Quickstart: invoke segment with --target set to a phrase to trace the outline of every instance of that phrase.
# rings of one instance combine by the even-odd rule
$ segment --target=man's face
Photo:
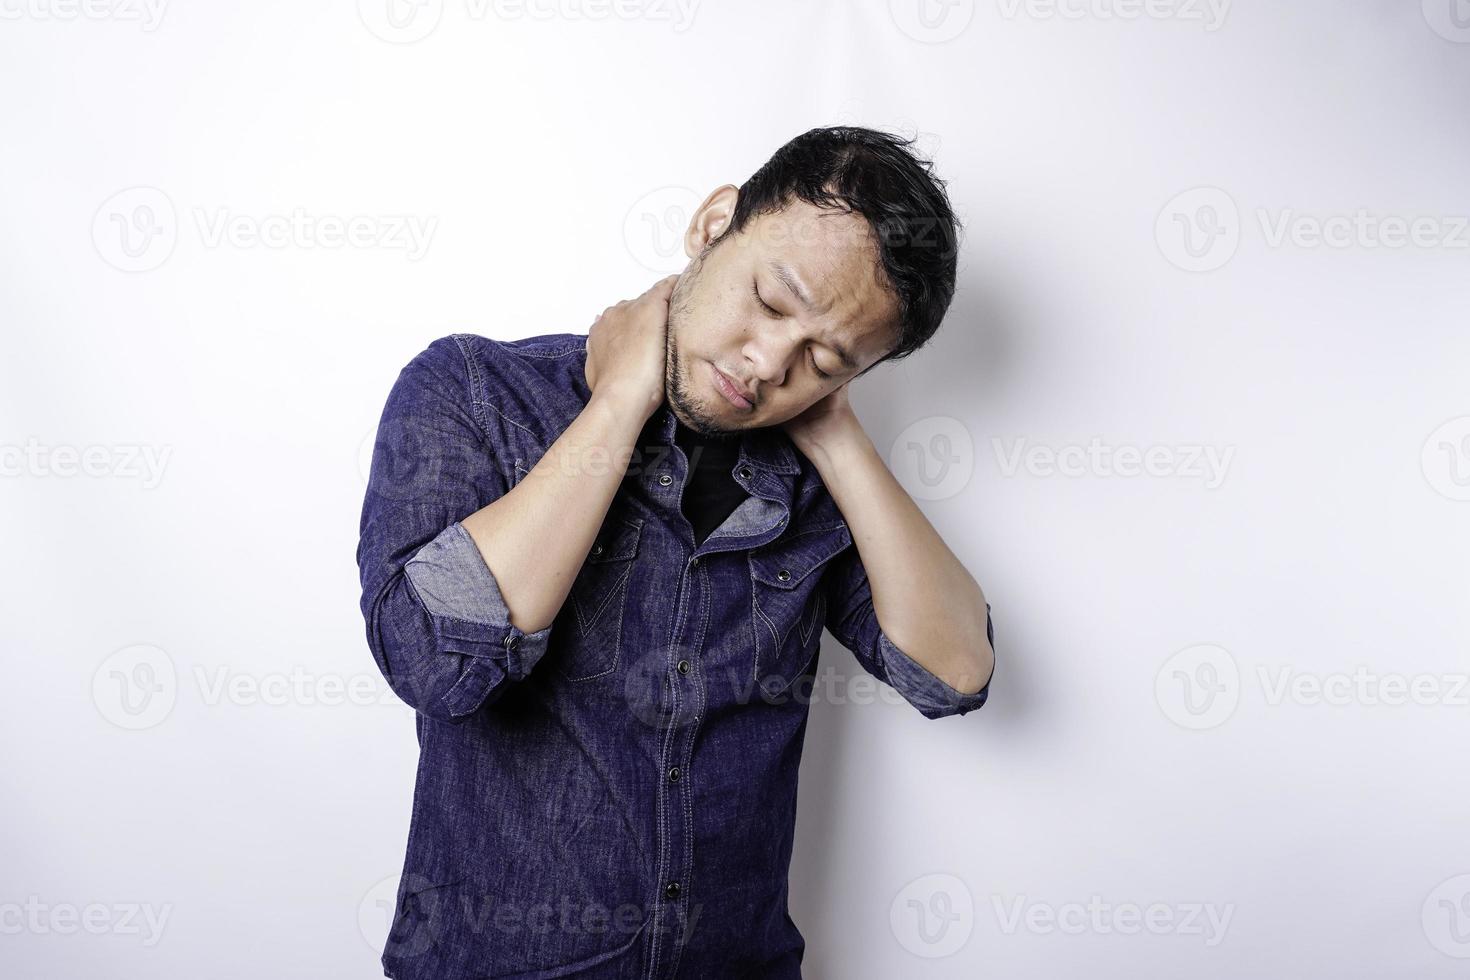
[[[682,423],[707,435],[735,437],[742,430],[776,425],[792,418],[843,385],[888,353],[897,337],[897,301],[882,282],[877,253],[866,219],[859,215],[821,209],[798,199],[779,213],[761,215],[711,250],[706,248],[727,226],[735,206],[736,188],[728,184],[712,193],[692,220],[684,245],[692,260],[671,295],[667,336],[666,393],[671,406]],[[750,403],[740,405],[723,390],[721,373]]]

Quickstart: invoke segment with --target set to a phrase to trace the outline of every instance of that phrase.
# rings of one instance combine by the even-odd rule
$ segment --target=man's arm
[[[932,708],[933,715],[964,712],[982,704],[994,667],[990,606],[980,587],[889,470],[846,402],[845,389],[839,389],[838,398],[786,426],[800,449],[812,460],[854,537],[856,555],[838,562],[831,571],[832,602],[828,625],[844,644],[867,656],[865,662],[878,661],[894,686],[907,695],[906,685]]]
[[[509,453],[475,422],[465,351],[453,336],[438,339],[404,368],[390,393],[380,421],[363,509],[357,555],[369,645],[385,678],[406,703],[428,716],[456,723],[499,696],[507,682],[523,679],[546,652],[553,621],[605,518],[642,423],[636,406],[613,386],[596,395],[523,480],[511,488]]]
[[[379,667],[397,694],[420,713],[457,723],[499,696],[508,682],[524,679],[547,651],[552,625],[607,515],[643,425],[662,400],[664,332],[671,281],[666,280],[637,299],[606,310],[598,341],[620,348],[607,366],[589,361],[589,372],[605,371],[582,412],[542,455],[526,477],[511,487],[510,448],[476,421],[476,399],[494,399],[495,389],[474,391],[467,353],[454,336],[437,339],[402,371],[387,400],[376,439],[357,552],[368,641]]]

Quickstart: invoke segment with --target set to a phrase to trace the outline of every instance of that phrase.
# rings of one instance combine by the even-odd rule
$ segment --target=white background
[[[1470,963],[1470,785],[1465,778],[1470,507],[1470,136],[1470,4],[1450,0],[1306,0],[1211,8],[1194,0],[932,3],[758,2],[625,6],[638,16],[428,0],[391,22],[384,1],[66,5],[68,0],[0,0],[0,327],[0,525],[4,534],[0,972],[12,977],[373,977],[407,827],[416,746],[408,708],[374,702],[383,689],[365,644],[354,557],[367,441],[397,371],[432,339],[459,330],[503,338],[585,330],[598,311],[680,268],[671,237],[711,188],[745,179],[782,142],[812,126],[852,122],[920,135],[967,226],[956,302],[932,347],[853,386],[858,415],[993,603],[999,666],[986,708],[934,723],[862,683],[854,659],[828,636],[821,656],[836,678],[812,709],[801,787],[791,913],[808,939],[808,977],[1459,977]],[[363,242],[340,246],[283,222],[362,219]],[[393,228],[404,217],[431,231],[417,250]],[[1138,474],[1118,449],[1153,454]]]

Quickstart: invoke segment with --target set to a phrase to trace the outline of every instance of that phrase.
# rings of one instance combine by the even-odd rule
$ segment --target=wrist
[[[656,399],[645,390],[614,382],[609,382],[593,390],[589,405],[596,405],[620,419],[636,418],[640,425],[651,417],[662,403],[662,392]]]

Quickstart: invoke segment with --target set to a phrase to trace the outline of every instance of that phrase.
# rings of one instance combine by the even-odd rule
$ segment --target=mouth
[[[716,388],[732,405],[743,411],[749,411],[753,409],[753,403],[731,379],[711,363]]]

